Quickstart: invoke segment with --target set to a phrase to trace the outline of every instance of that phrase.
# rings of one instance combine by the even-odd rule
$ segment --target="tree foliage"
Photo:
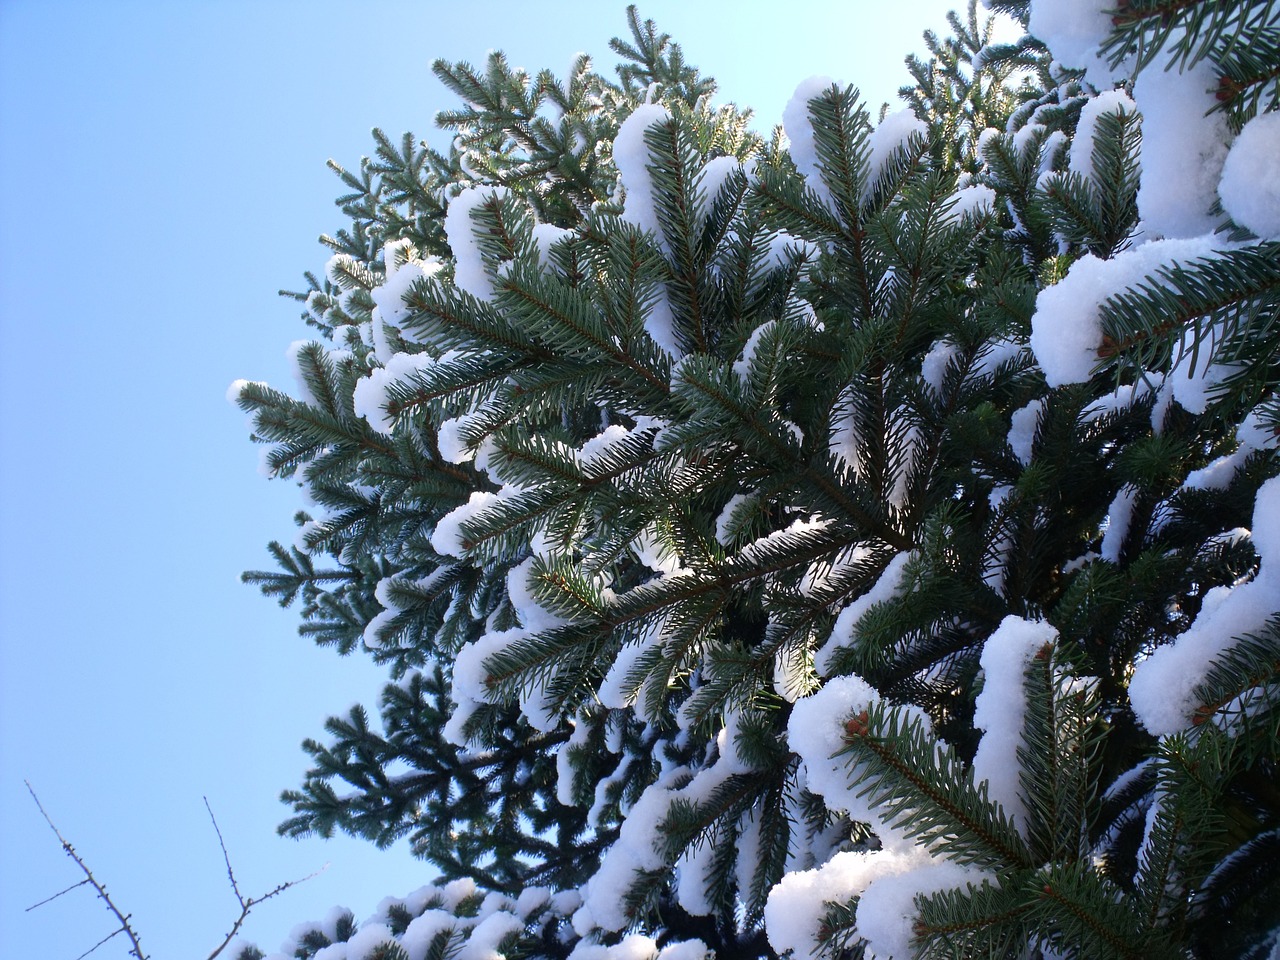
[[[235,388],[274,474],[303,484],[319,515],[299,514],[297,544],[270,546],[279,569],[244,575],[286,605],[300,601],[305,635],[389,666],[378,731],[361,708],[331,719],[281,831],[293,836],[342,830],[385,845],[402,836],[443,875],[441,884],[387,903],[366,926],[321,924],[285,948],[303,960],[342,940],[348,957],[447,958],[463,951],[560,958],[740,956],[1265,957],[1276,943],[1280,630],[1280,466],[1277,457],[1280,257],[1255,205],[1184,196],[1218,231],[1182,236],[1166,217],[1143,143],[1160,141],[1159,86],[1211,68],[1219,84],[1203,91],[1223,120],[1220,154],[1278,105],[1274,4],[1129,0],[1104,19],[1082,70],[1053,61],[1054,33],[999,45],[973,5],[908,65],[907,109],[872,120],[852,86],[805,82],[767,138],[632,7],[615,80],[581,56],[566,77],[520,71],[495,52],[482,68],[437,61],[434,72],[463,102],[437,120],[456,135],[447,154],[375,131],[376,155],[342,176],[349,227],[326,239],[334,257],[297,297],[319,339],[297,350],[298,398],[257,383]],[[994,6],[1036,29],[1044,12],[1008,2]]]

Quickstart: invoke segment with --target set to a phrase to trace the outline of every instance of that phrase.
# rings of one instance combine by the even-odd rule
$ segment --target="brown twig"
[[[69,892],[82,886],[90,881],[86,879],[78,882],[41,901],[26,908],[24,912],[29,912],[62,896]]]
[[[85,875],[85,879],[27,908],[28,912],[86,884],[91,885],[121,925],[76,959],[82,960],[120,933],[126,933],[132,945],[129,953],[138,960],[150,960],[142,951],[138,935],[129,922],[132,915],[122,913],[113,902],[104,885],[96,879],[83,859],[62,835],[48,814],[29,782],[24,781],[35,803],[64,850],[76,863]],[[218,957],[240,930],[253,907],[317,875],[328,868],[328,864],[308,876],[280,884],[262,896],[245,898],[239,888],[224,840],[206,796],[204,802],[219,841],[231,886],[240,907],[240,914],[222,942],[209,955],[208,960]]]
[[[119,934],[126,928],[118,928],[109,934],[88,950],[77,957],[76,960],[82,960],[94,952],[100,947]]]
[[[263,896],[245,898],[240,891],[221,832],[208,800],[206,796],[203,799],[219,841],[231,886],[242,911],[222,942],[209,955],[207,960],[214,960],[228,945],[236,935],[244,923],[253,907],[283,892],[288,889],[314,877],[328,868],[328,863],[308,876],[280,884]]]
[[[42,815],[59,841],[63,849],[76,863],[85,874],[87,882],[92,885],[100,899],[104,901],[110,911],[115,915],[121,926],[76,960],[81,960],[119,933],[124,932],[132,944],[130,952],[137,960],[148,960],[141,948],[139,938],[129,922],[131,916],[121,912],[111,898],[104,885],[96,879],[83,859],[62,835],[51,819],[28,781],[23,781]]]

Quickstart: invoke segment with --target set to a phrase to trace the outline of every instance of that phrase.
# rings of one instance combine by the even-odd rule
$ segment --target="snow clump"
[[[1074,263],[1061,281],[1040,291],[1033,316],[1030,345],[1050,387],[1087,381],[1099,359],[1098,352],[1104,343],[1099,310],[1108,298],[1142,282],[1161,268],[1209,255],[1215,250],[1212,236],[1192,239],[1152,241],[1119,253],[1107,261],[1089,254]]]
[[[1237,639],[1262,629],[1267,620],[1277,614],[1280,599],[1280,478],[1273,478],[1261,486],[1256,497],[1251,538],[1261,560],[1261,569],[1253,580],[1241,584],[1215,587],[1206,593],[1197,620],[1171,644],[1161,647],[1136,666],[1129,688],[1130,702],[1139,721],[1150,733],[1159,736],[1177,734],[1193,724],[1200,706],[1195,695],[1196,687],[1206,678],[1216,658],[1233,647]]]
[[[1136,201],[1145,232],[1172,238],[1194,237],[1213,232],[1219,220],[1208,212],[1217,199],[1217,189],[1227,152],[1229,132],[1225,113],[1212,110],[1217,104],[1211,92],[1217,82],[1212,63],[1207,59],[1186,71],[1149,69],[1142,73],[1134,84],[1133,96],[1142,115],[1141,179]]]
[[[1231,147],[1222,168],[1222,179],[1218,189],[1223,207],[1233,220],[1264,239],[1280,239],[1280,112],[1273,111],[1257,115],[1246,124]]]
[[[819,166],[817,149],[809,109],[809,102],[818,97],[834,86],[839,88],[839,84],[825,76],[813,76],[801,82],[784,108],[782,122],[784,130],[790,142],[789,154],[797,169],[805,179],[807,186],[817,194],[829,207],[832,203],[830,191],[822,180]]]

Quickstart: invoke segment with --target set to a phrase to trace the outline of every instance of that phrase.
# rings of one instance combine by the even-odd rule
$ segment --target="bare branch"
[[[89,879],[84,879],[41,901],[26,908],[24,912],[29,912],[60,897],[73,890],[88,883]]]
[[[222,834],[206,795],[202,798],[218,838],[223,855],[229,879],[234,893],[242,909],[245,907],[245,901],[239,890]]]
[[[241,908],[241,912],[222,942],[209,955],[207,960],[214,960],[230,943],[241,928],[253,907],[297,885],[318,875],[329,867],[327,863],[318,870],[305,877],[283,883],[260,897],[245,899],[239,889],[224,840],[206,796],[204,802],[219,841],[231,886]]]
[[[29,781],[23,781],[42,815],[59,841],[63,849],[76,863],[84,873],[87,880],[121,924],[120,928],[81,956],[80,960],[120,932],[124,932],[132,944],[130,952],[137,960],[148,960],[141,948],[139,938],[129,923],[130,915],[123,914],[117,907],[107,892],[106,888],[95,878],[87,865],[74,848],[62,835],[44,808]]]
[[[121,927],[109,934],[88,950],[77,957],[76,960],[82,960],[97,950],[97,949],[122,932],[125,932],[125,928]]]

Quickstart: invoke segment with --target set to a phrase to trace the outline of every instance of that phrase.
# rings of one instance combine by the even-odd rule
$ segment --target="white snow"
[[[524,931],[524,924],[521,919],[505,911],[496,911],[483,919],[472,928],[464,944],[456,956],[456,960],[504,960],[504,954],[497,949],[504,938]]]
[[[1133,96],[1142,114],[1141,178],[1137,201],[1145,232],[1169,237],[1193,237],[1212,232],[1219,219],[1210,215],[1227,152],[1229,132],[1224,111],[1207,112],[1217,105],[1212,90],[1218,85],[1212,61],[1207,58],[1186,72],[1164,71],[1153,65],[1137,76]]]
[[[1070,147],[1069,162],[1070,169],[1086,179],[1091,178],[1093,173],[1093,148],[1098,120],[1103,114],[1132,115],[1137,112],[1137,105],[1122,89],[1105,91],[1087,101],[1081,111],[1074,139]]]
[[[642,322],[646,332],[660,348],[673,357],[680,357],[683,353],[679,346],[675,333],[674,318],[666,288],[660,285],[653,292],[647,302]]]
[[[774,658],[773,687],[776,693],[788,702],[794,703],[801,697],[813,692],[816,686],[817,679],[812,666],[812,657],[806,646],[798,648],[789,645],[779,649]]]
[[[1224,208],[1234,221],[1264,239],[1280,238],[1280,112],[1272,111],[1258,114],[1246,124],[1232,145],[1222,168],[1222,176],[1218,191]]]
[[[827,676],[832,668],[832,661],[838,649],[852,645],[856,639],[856,624],[873,605],[891,599],[900,592],[905,567],[912,554],[903,551],[891,559],[878,579],[866,592],[843,609],[838,616],[830,637],[815,654],[814,665],[820,675]]]
[[[711,208],[721,188],[731,175],[742,168],[742,164],[735,156],[726,155],[711,159],[704,166],[700,174],[699,187],[701,204],[699,210],[700,221],[710,215]]]
[[[583,937],[594,929],[620,931],[630,924],[621,895],[629,888],[637,871],[659,869],[665,864],[655,845],[659,837],[659,825],[667,815],[674,797],[665,777],[646,788],[621,825],[617,839],[602,856],[599,867],[585,885],[583,906],[573,915],[573,926]]]
[[[1106,261],[1089,254],[1074,263],[1061,281],[1039,292],[1032,320],[1031,347],[1051,387],[1087,381],[1096,363],[1103,338],[1099,315],[1100,306],[1109,297],[1143,281],[1162,267],[1210,255],[1215,250],[1211,236],[1193,239],[1153,241],[1122,252]]]
[[[850,392],[846,389],[840,395],[834,407],[830,433],[829,450],[832,457],[843,463],[856,475],[861,474],[863,463],[861,444],[861,431],[857,412],[853,406]]]
[[[1231,648],[1243,634],[1258,630],[1280,605],[1280,478],[1272,478],[1260,488],[1255,501],[1252,540],[1261,560],[1261,568],[1254,580],[1235,586],[1218,586],[1207,592],[1195,622],[1171,644],[1159,648],[1136,665],[1129,689],[1130,700],[1139,722],[1154,735],[1168,735],[1187,729],[1198,706],[1193,690],[1206,676],[1216,656]]]
[[[660,848],[663,838],[661,826],[676,798],[698,804],[706,801],[717,787],[731,775],[752,770],[738,755],[735,744],[740,715],[730,714],[717,739],[719,755],[714,764],[701,770],[683,786],[673,789],[675,782],[688,775],[684,768],[676,768],[664,774],[644,791],[621,825],[617,839],[604,855],[597,871],[586,883],[583,906],[574,916],[574,929],[584,936],[594,928],[619,931],[629,924],[622,900],[636,870],[655,870],[665,866]],[[694,891],[699,881],[702,855],[696,852],[685,862],[691,871],[681,895],[698,907],[700,896]]]
[[[867,798],[858,796],[862,788],[851,786],[857,773],[855,758],[835,755],[846,747],[846,721],[858,715],[880,699],[876,691],[860,677],[843,676],[829,680],[822,689],[796,703],[788,722],[788,744],[803,760],[808,790],[821,795],[829,808],[846,811],[852,819],[872,824],[884,847],[893,848],[910,845],[901,830],[885,822],[878,808],[872,807]],[[898,707],[904,723],[911,719],[919,720],[926,735],[930,734],[932,727],[928,716],[916,706]]]
[[[783,529],[774,531],[753,541],[742,548],[737,558],[746,563],[762,562],[774,548],[794,542],[797,537],[806,533],[822,531],[830,525],[830,521],[825,519],[811,519],[799,518]]]
[[[1027,348],[1025,344],[1009,339],[994,339],[984,344],[983,351],[974,367],[974,374],[978,376],[993,376],[1000,367],[1017,359],[1020,354]]]
[[[1125,485],[1119,490],[1108,509],[1107,525],[1100,548],[1101,558],[1117,565],[1120,561],[1120,553],[1124,542],[1128,535],[1132,520],[1132,514],[1139,492],[1136,487]]]
[[[936,392],[941,392],[947,366],[959,350],[955,344],[946,340],[939,340],[934,343],[922,361],[921,372],[921,378]]]
[[[1165,380],[1162,374],[1149,374],[1132,384],[1121,385],[1109,394],[1102,396],[1088,405],[1082,412],[1082,420],[1090,422],[1112,413],[1124,410],[1158,390]]]
[[[856,915],[856,930],[867,941],[866,960],[910,960],[916,955],[911,944],[914,924],[918,918],[915,898],[948,889],[962,888],[969,884],[977,885],[989,875],[979,869],[947,861],[937,860],[900,873],[887,874],[876,878],[868,885],[859,902]]]
[[[1114,0],[1074,0],[1070,3],[1064,3],[1059,0],[1031,0],[1028,32],[1045,43],[1059,63],[1070,68],[1088,68],[1092,77],[1095,71],[1110,73],[1098,56],[1098,49],[1112,29],[1111,12],[1116,5]]]
[[[604,825],[603,820],[610,802],[610,793],[615,793],[632,773],[633,762],[637,759],[633,754],[623,753],[613,771],[602,777],[596,782],[592,804],[587,813],[586,818],[589,825],[598,828]],[[574,734],[578,734],[578,728],[574,728]]]
[[[677,900],[681,907],[693,916],[707,917],[713,915],[714,907],[707,894],[713,872],[715,848],[708,842],[696,843],[688,849],[677,864],[676,875],[676,888]]]
[[[984,583],[1001,596],[1005,596],[1005,585],[1008,563],[1008,555],[1013,545],[1013,536],[1007,525],[1001,524],[1005,529],[999,529],[992,545],[991,555],[985,558],[985,564],[982,576]],[[993,511],[999,511],[1014,489],[1011,485],[1001,484],[995,486],[990,493],[988,500]]]
[[[486,507],[498,499],[499,494],[483,491],[474,491],[470,496],[468,502],[459,506],[439,520],[431,537],[432,546],[438,554],[462,558],[467,555],[462,543],[462,524],[470,519]]]
[[[462,290],[482,300],[490,300],[494,294],[494,286],[485,264],[477,239],[478,228],[473,219],[473,211],[487,201],[504,199],[508,194],[507,188],[494,186],[477,186],[463,189],[449,204],[445,219],[445,234],[455,258],[455,283]]]
[[[1028,465],[1033,457],[1034,442],[1045,403],[1044,399],[1034,399],[1023,407],[1015,410],[1011,416],[1011,424],[1008,436],[1008,442],[1014,453],[1022,464]]]
[[[630,436],[632,432],[620,424],[611,424],[603,429],[597,436],[586,441],[577,451],[578,461],[585,467],[590,466],[606,454],[609,448]]]
[[[551,265],[550,250],[555,243],[567,237],[572,236],[572,231],[547,223],[538,223],[533,225],[531,234],[538,253],[540,266],[545,270]]]
[[[382,923],[362,924],[357,931],[346,943],[346,954],[347,960],[365,960],[378,947],[386,943],[396,943],[396,938],[389,927]]]
[[[458,464],[473,460],[476,454],[475,450],[469,447],[461,434],[470,418],[467,414],[461,416],[447,419],[441,422],[438,432],[437,445],[442,458],[448,462]]]
[[[779,231],[769,239],[765,257],[765,265],[770,268],[776,268],[789,264],[794,256],[809,261],[815,260],[819,254],[819,246],[782,231]],[[816,321],[811,306],[801,300],[812,322]]]
[[[910,491],[910,484],[923,444],[923,439],[919,427],[914,423],[901,432],[899,441],[895,449],[891,454],[891,466],[893,482],[887,496],[888,501],[892,506],[902,509],[906,507]],[[890,416],[897,418],[901,413],[896,411]]]
[[[249,381],[245,379],[235,379],[228,387],[225,395],[227,402],[237,406],[239,399],[243,392],[248,386],[252,385],[264,388],[268,386],[265,382],[259,381]]]
[[[1275,446],[1275,437],[1263,426],[1260,412],[1253,410],[1235,430],[1235,442],[1240,445],[1233,452],[1225,454],[1188,475],[1182,486],[1199,490],[1226,490],[1252,452]]]
[[[1222,383],[1238,369],[1238,364],[1224,364],[1212,362],[1213,346],[1222,340],[1222,328],[1220,324],[1215,324],[1201,334],[1199,349],[1195,350],[1196,330],[1190,326],[1183,331],[1168,380],[1174,399],[1186,410],[1195,414],[1204,414],[1217,394]]]
[[[867,141],[868,151],[868,178],[865,191],[869,195],[885,172],[886,166],[900,150],[908,146],[914,138],[925,138],[928,134],[928,126],[917,118],[909,107],[887,115],[870,134]]]
[[[951,205],[939,222],[946,224],[959,222],[964,216],[988,215],[994,210],[997,198],[995,191],[991,187],[981,184],[976,184],[963,187],[957,190],[948,201]]]
[[[383,321],[397,327],[402,325],[411,312],[404,299],[417,281],[435,276],[443,266],[442,262],[433,257],[426,260],[410,260],[392,271],[392,265],[395,261],[395,254],[389,248],[386,255],[388,271],[386,280],[370,292]],[[379,357],[385,363],[386,359]]]
[[[398,578],[394,577],[383,577],[375,587],[375,600],[385,608],[368,622],[363,632],[362,640],[366,647],[377,649],[383,646],[381,634],[386,627],[401,611],[390,597],[390,590]],[[441,571],[433,571],[432,577]],[[425,582],[432,578],[428,577]]]
[[[1219,457],[1205,466],[1188,474],[1183,484],[1184,488],[1206,490],[1222,490],[1227,488],[1252,451],[1244,446],[1233,452]]]
[[[622,646],[596,692],[596,697],[602,705],[615,709],[622,709],[634,704],[641,679],[636,672],[642,657],[662,640],[663,621],[658,621],[639,637],[629,641]]]
[[[797,960],[815,955],[819,945],[819,930],[830,903],[842,904],[859,895],[879,878],[904,872],[929,860],[928,854],[919,848],[867,852],[839,852],[815,869],[788,872],[770,891],[765,909],[765,926],[769,942],[779,955],[790,949]]]
[[[579,750],[585,747],[591,732],[591,724],[584,718],[579,718],[574,723],[570,738],[559,747],[556,754],[557,776],[556,796],[559,802],[567,806],[575,805],[575,774],[570,755],[570,750]]]
[[[305,340],[294,340],[286,350],[285,355],[301,399],[305,402],[312,405],[316,404],[316,399],[304,375],[301,365],[299,354],[314,341]]]
[[[621,124],[614,142],[613,157],[626,193],[622,219],[642,229],[653,233],[664,252],[669,252],[669,247],[656,212],[652,175],[647,168],[653,158],[644,139],[647,129],[670,120],[670,112],[659,104],[642,104]]]
[[[656,573],[669,576],[678,574],[684,569],[681,565],[679,555],[672,545],[663,537],[661,532],[653,523],[643,529],[632,542],[631,549],[637,559]]]
[[[389,400],[387,391],[393,384],[410,379],[416,374],[433,366],[438,362],[428,353],[395,353],[385,366],[372,369],[368,375],[356,382],[353,394],[353,407],[356,415],[365,418],[372,428],[381,433],[389,435],[393,431],[396,419],[388,415],[387,408]]]
[[[758,804],[739,821],[741,831],[736,841],[737,855],[735,866],[735,878],[740,894],[740,898],[745,898],[748,891],[752,890],[756,872],[763,864],[765,856],[764,839],[761,827],[763,819],[760,814],[761,808]]]
[[[1049,623],[1008,616],[985,642],[980,660],[984,678],[982,690],[976,699],[974,725],[984,732],[973,761],[973,770],[976,782],[987,781],[990,798],[1000,804],[1018,828],[1025,833],[1027,822],[1026,806],[1019,782],[1019,771],[1023,768],[1016,754],[1022,743],[1022,733],[1026,709],[1024,678],[1026,669],[1045,646],[1056,643],[1058,634]]]
[[[657,960],[702,960],[714,956],[714,952],[700,939],[670,942],[658,953]]]
[[[490,701],[490,692],[488,684],[488,674],[483,662],[491,655],[513,642],[526,636],[526,631],[514,629],[500,632],[495,631],[484,634],[477,640],[461,647],[454,661],[451,690],[451,697],[456,706],[444,730],[445,740],[463,747],[466,741],[462,734],[463,726],[479,705]]]
[[[819,165],[817,149],[809,109],[809,101],[822,95],[833,86],[841,86],[827,76],[813,76],[801,82],[784,108],[782,122],[784,130],[790,142],[789,151],[791,159],[811,190],[828,206],[833,205],[830,191],[822,180]]]
[[[330,283],[344,290],[351,289],[350,273],[357,268],[357,262],[351,255],[343,253],[336,253],[327,261],[324,269],[326,276]]]
[[[732,544],[736,536],[736,531],[740,522],[734,515],[739,513],[739,508],[753,500],[755,495],[739,493],[732,496],[721,511],[715,522],[715,537],[717,542],[726,547]]]
[[[508,596],[523,626],[530,631],[540,631],[563,625],[569,622],[542,606],[533,596],[530,585],[530,579],[535,561],[534,556],[509,569],[507,576]]]
[[[755,328],[745,344],[740,358],[733,363],[732,368],[735,374],[743,379],[747,378],[761,339],[773,329],[776,321],[770,320],[759,325]]]
[[[1042,143],[1040,150],[1040,161],[1037,178],[1038,183],[1056,170],[1059,166],[1058,162],[1060,155],[1064,153],[1068,147],[1068,138],[1062,130],[1052,130]]]

